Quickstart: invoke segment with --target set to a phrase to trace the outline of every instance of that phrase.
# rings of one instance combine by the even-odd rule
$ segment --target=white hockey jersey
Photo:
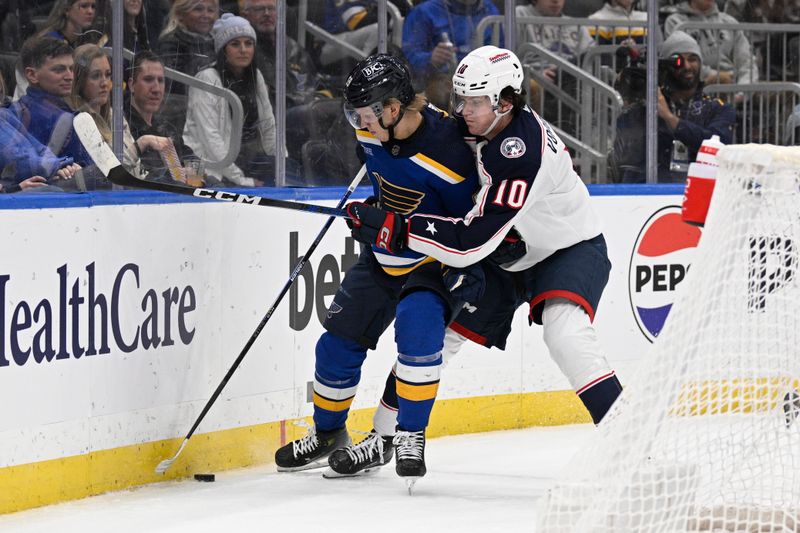
[[[482,186],[476,196],[476,204],[464,218],[450,218],[416,213],[409,218],[408,247],[451,266],[462,267],[478,262],[494,251],[513,227],[526,243],[526,254],[519,259],[502,267],[511,271],[525,270],[560,250],[601,234],[600,221],[590,204],[589,194],[585,185],[573,169],[571,158],[563,142],[546,122],[526,106],[494,139],[479,141],[476,148],[477,163]]]

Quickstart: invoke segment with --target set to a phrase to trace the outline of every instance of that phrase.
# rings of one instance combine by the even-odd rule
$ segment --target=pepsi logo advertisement
[[[632,250],[628,278],[629,293],[631,308],[638,326],[645,337],[652,343],[660,334],[675,300],[676,290],[687,274],[701,235],[701,229],[684,223],[681,219],[681,206],[674,205],[661,208],[650,216],[640,230]]]

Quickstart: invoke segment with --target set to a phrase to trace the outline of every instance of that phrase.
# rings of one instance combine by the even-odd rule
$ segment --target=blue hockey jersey
[[[418,212],[446,217],[464,217],[473,206],[473,193],[480,187],[473,153],[462,137],[457,122],[431,105],[422,110],[423,121],[418,129],[409,138],[401,140],[396,139],[383,143],[365,129],[356,131],[357,139],[363,154],[374,192],[383,209],[408,216]],[[392,275],[402,275],[422,264],[433,260],[424,254],[410,250],[397,254],[391,254],[373,245],[374,254],[386,272]]]

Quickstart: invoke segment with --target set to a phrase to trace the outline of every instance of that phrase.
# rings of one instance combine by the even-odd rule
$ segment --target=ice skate
[[[394,452],[393,437],[378,435],[373,429],[364,439],[357,444],[353,444],[335,451],[328,458],[329,469],[323,473],[323,477],[328,478],[351,477],[377,472],[381,467],[391,461]]]
[[[415,432],[403,431],[398,431],[394,438],[393,442],[396,448],[396,473],[405,480],[410,495],[417,480],[426,474],[426,467],[424,459],[425,437],[424,430]]]
[[[315,427],[308,426],[308,432],[304,437],[287,444],[276,451],[275,458],[278,472],[291,472],[323,467],[327,465],[327,459],[330,454],[339,448],[349,446],[351,442],[346,428],[329,431],[317,431]]]

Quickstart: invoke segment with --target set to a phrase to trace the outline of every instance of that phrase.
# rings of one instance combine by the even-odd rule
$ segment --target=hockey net
[[[704,234],[664,329],[636,373],[625,380],[625,390],[592,437],[586,449],[576,455],[562,478],[539,500],[537,533],[664,532],[714,531],[721,532],[800,532],[800,397],[800,281],[798,277],[800,237],[800,148],[743,145],[725,147],[719,154],[720,168]]]

